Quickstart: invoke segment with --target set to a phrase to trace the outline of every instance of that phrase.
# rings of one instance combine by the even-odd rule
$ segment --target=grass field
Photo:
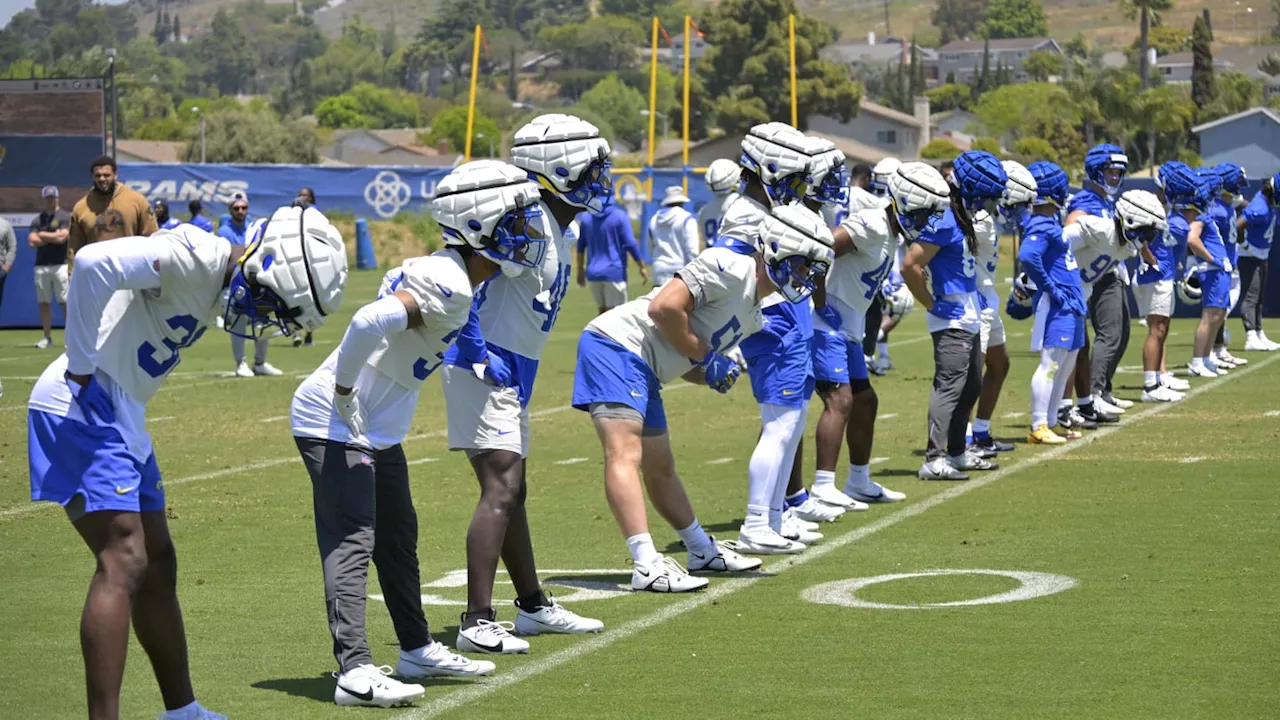
[[[212,330],[189,352],[148,411],[166,483],[196,690],[204,704],[238,719],[373,717],[420,720],[432,717],[515,718],[1274,718],[1280,711],[1280,509],[1274,451],[1280,438],[1280,355],[1251,354],[1248,368],[1196,387],[1180,405],[1133,408],[1123,423],[1051,452],[1023,446],[1032,358],[1026,351],[1028,323],[1009,322],[1014,368],[997,416],[997,434],[1020,443],[1000,470],[959,485],[918,481],[932,359],[920,312],[894,335],[895,372],[874,382],[881,398],[874,478],[909,495],[907,504],[879,507],[824,527],[828,540],[791,560],[767,559],[761,576],[714,580],[708,591],[687,597],[609,592],[628,583],[628,555],[603,499],[599,448],[587,417],[568,408],[576,338],[592,312],[586,292],[572,291],[549,347],[535,399],[529,508],[540,565],[565,604],[607,622],[598,637],[535,637],[530,656],[496,658],[499,672],[487,681],[433,681],[418,708],[390,711],[338,709],[332,705],[332,668],[308,481],[292,445],[287,417],[292,389],[329,352],[360,300],[375,293],[376,273],[353,276],[344,313],[319,333],[317,349],[273,346],[270,361],[288,372],[283,378],[233,379],[227,340]],[[83,718],[84,696],[77,627],[93,559],[56,507],[28,503],[24,410],[33,379],[54,355],[31,348],[35,332],[1,334],[0,465],[0,718]],[[429,381],[406,449],[412,465],[428,616],[438,638],[452,645],[463,602],[464,535],[477,493],[468,464],[445,448],[443,399]],[[702,522],[722,537],[734,537],[745,506],[745,469],[759,423],[746,379],[726,397],[700,387],[669,388],[666,400],[678,465]],[[917,610],[847,607],[851,592],[819,586],[841,580],[938,569],[1024,571],[1065,576],[1077,584],[1063,592],[1014,602]],[[948,603],[1016,590],[1019,580],[971,573],[903,579],[864,587],[856,598],[880,604]],[[135,643],[125,681],[124,718],[151,718],[162,705],[144,655]],[[376,662],[395,664],[394,634],[379,602],[370,601],[370,634]],[[1142,328],[1136,326],[1117,395],[1134,398]],[[1169,357],[1181,363],[1190,355],[1191,323],[1177,320]],[[655,523],[657,545],[676,553],[674,531]],[[513,619],[513,608],[501,599],[501,619]]]

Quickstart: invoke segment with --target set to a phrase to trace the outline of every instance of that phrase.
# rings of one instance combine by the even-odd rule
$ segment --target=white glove
[[[357,397],[357,391],[353,388],[349,394],[344,395],[334,392],[334,405],[335,409],[347,425],[353,435],[357,437],[363,436],[367,428]]]
[[[736,346],[724,354],[727,357],[740,367],[744,371],[748,369],[748,364],[743,354],[738,346]]]

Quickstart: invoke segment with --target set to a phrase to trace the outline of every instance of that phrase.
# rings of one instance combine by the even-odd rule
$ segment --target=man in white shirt
[[[666,188],[660,210],[650,219],[648,231],[648,245],[653,271],[653,287],[660,287],[673,278],[676,272],[693,260],[701,250],[701,240],[698,230],[698,220],[682,206],[690,201],[679,185]]]

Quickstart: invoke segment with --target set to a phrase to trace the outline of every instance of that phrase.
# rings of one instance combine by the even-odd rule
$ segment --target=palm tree
[[[1149,28],[1151,24],[1160,25],[1160,13],[1172,9],[1173,4],[1172,0],[1119,0],[1127,18],[1131,20],[1136,17],[1140,17],[1140,46],[1139,69],[1142,90],[1148,87],[1148,42]]]

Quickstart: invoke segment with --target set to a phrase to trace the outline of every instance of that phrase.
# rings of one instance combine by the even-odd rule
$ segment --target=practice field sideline
[[[762,575],[714,580],[708,591],[686,597],[627,593],[628,555],[603,498],[599,444],[585,415],[568,407],[577,335],[593,311],[587,292],[571,291],[548,348],[535,396],[529,503],[535,546],[550,589],[570,607],[607,623],[601,636],[533,638],[530,656],[496,658],[498,673],[490,679],[432,681],[417,708],[394,711],[336,709],[308,481],[293,449],[285,416],[297,381],[328,354],[360,301],[376,293],[376,274],[355,274],[343,312],[318,334],[319,348],[295,349],[277,341],[269,356],[284,378],[218,378],[232,368],[228,340],[212,331],[183,357],[182,365],[149,409],[160,465],[166,476],[194,678],[201,703],[235,718],[444,717],[867,717],[1269,717],[1280,704],[1280,613],[1273,600],[1280,592],[1280,517],[1271,452],[1280,438],[1280,355],[1249,353],[1250,365],[1215,381],[1198,381],[1186,402],[1134,407],[1120,424],[1047,452],[1022,445],[1027,406],[1033,359],[1025,349],[1029,324],[1008,321],[1014,366],[997,414],[996,434],[1019,443],[1002,468],[960,485],[919,481],[932,350],[918,310],[894,335],[892,374],[872,379],[881,399],[873,477],[909,498],[823,527],[828,540],[789,560],[766,558]],[[27,502],[25,403],[34,379],[55,355],[29,349],[38,333],[0,334],[1,418],[8,418],[0,438],[0,620],[7,662],[0,672],[0,717],[76,718],[84,715],[77,623],[93,560],[59,510]],[[419,548],[427,612],[437,638],[452,645],[464,599],[464,538],[477,493],[469,465],[445,447],[443,400],[435,380],[427,382],[407,447],[422,532]],[[745,469],[760,423],[746,382],[725,396],[684,384],[665,392],[678,466],[703,524],[722,539],[735,537],[745,508]],[[847,602],[905,606],[979,599],[1015,591],[1023,581],[986,571],[1042,574],[1075,580],[1070,588],[1011,602],[929,609],[850,608]],[[145,656],[135,642],[125,680],[123,716],[152,718],[161,705]],[[394,664],[396,640],[376,598],[369,612],[374,662]],[[1190,354],[1192,323],[1176,320],[1169,359],[1181,365]],[[933,571],[980,570],[874,582],[848,594],[844,580]],[[674,533],[651,512],[658,547],[683,561]],[[514,619],[510,586],[500,572],[499,619]],[[1144,329],[1136,325],[1124,366],[1137,366]],[[1136,387],[1141,375],[1121,373],[1117,383]],[[812,431],[807,433],[806,469],[812,473]]]

